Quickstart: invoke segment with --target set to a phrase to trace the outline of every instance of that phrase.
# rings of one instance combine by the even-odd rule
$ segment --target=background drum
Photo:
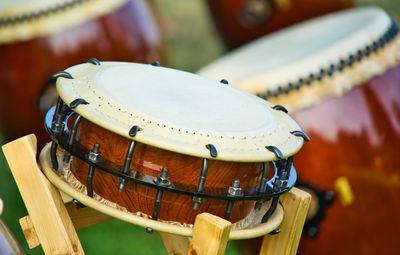
[[[1,1],[0,6],[0,81],[2,93],[0,93],[0,121],[3,134],[8,141],[32,132],[36,133],[40,146],[49,139],[43,128],[44,114],[53,103],[55,91],[47,87],[52,83],[51,75],[72,65],[94,56],[102,60],[124,60],[150,63],[157,60],[163,62],[160,33],[151,11],[146,1],[128,1],[124,0],[112,1],[97,0],[83,1],[79,0],[69,1],[62,0],[52,1],[38,0],[34,1]]]
[[[380,252],[387,254],[396,254],[400,252],[397,238],[400,234],[400,221],[397,215],[400,210],[400,190],[399,171],[400,161],[397,155],[400,148],[400,87],[398,83],[400,77],[399,60],[399,41],[397,24],[383,11],[373,7],[356,9],[322,17],[287,29],[252,43],[218,60],[201,70],[200,74],[215,78],[223,75],[233,85],[268,99],[272,102],[287,105],[289,111],[310,136],[312,140],[299,155],[296,163],[300,179],[316,197],[317,211],[305,232],[298,252],[304,254],[352,254],[356,253],[373,254]],[[325,196],[335,189],[336,198],[330,206],[326,207],[331,202],[332,196]],[[376,229],[381,229],[383,233],[377,233]],[[337,245],[332,244],[333,239],[337,241]]]
[[[208,0],[208,4],[213,18],[219,31],[228,47],[232,49],[242,45],[262,36],[288,26],[308,19],[335,11],[341,10],[352,6],[352,0],[326,0],[322,1],[314,0],[225,0]]]
[[[193,223],[196,215],[206,211],[234,222],[242,221],[253,211],[257,200],[257,210],[266,199],[274,197],[271,203],[271,211],[266,212],[265,222],[278,204],[278,195],[289,190],[296,180],[296,174],[292,166],[293,156],[300,148],[307,137],[281,107],[276,107],[261,99],[220,82],[209,80],[193,74],[157,66],[122,62],[92,62],[68,68],[57,81],[57,88],[61,98],[56,107],[51,109],[46,117],[46,126],[54,141],[52,147],[52,166],[76,189],[109,205],[140,215],[171,222],[177,222],[185,226]],[[57,143],[66,153],[63,160],[65,167],[57,160]],[[68,119],[72,109],[74,113],[74,121]],[[70,131],[64,130],[69,125]]]

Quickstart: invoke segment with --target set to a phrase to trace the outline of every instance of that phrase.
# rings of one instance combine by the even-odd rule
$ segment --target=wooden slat
[[[36,137],[33,135],[28,135],[7,144],[2,147],[4,153],[27,209],[43,249],[46,254],[84,254],[82,247],[59,192],[46,178],[42,173],[39,168],[36,161]]]
[[[190,242],[188,237],[184,236],[181,236],[173,234],[163,232],[159,232],[162,241],[166,250],[169,255],[183,255],[187,254],[189,247]]]
[[[232,224],[228,221],[214,215],[207,213],[203,213],[196,216],[193,232],[193,239],[190,244],[189,249],[187,254],[194,255],[192,254],[201,255],[224,255],[230,231]]]
[[[289,192],[281,196],[281,200],[284,210],[284,216],[281,226],[280,224],[281,233],[274,235],[265,235],[260,252],[260,254],[287,255],[294,255],[296,254],[299,243],[305,220],[311,200],[311,197],[308,193],[296,188],[292,188]]]
[[[112,217],[101,213],[88,207],[81,208],[72,202],[69,202],[65,204],[69,215],[76,230],[77,231],[93,226],[108,220],[112,219]],[[36,247],[40,245],[40,242],[35,229],[31,220],[29,216],[25,216],[19,220],[22,229],[29,246],[31,249]]]
[[[31,220],[29,216],[24,216],[26,217],[20,218],[19,222],[26,240],[30,249],[34,248],[40,245],[40,242],[35,229]]]

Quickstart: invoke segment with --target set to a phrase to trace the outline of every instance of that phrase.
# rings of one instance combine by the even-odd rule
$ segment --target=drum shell
[[[304,233],[300,242],[298,254],[375,254],[379,252],[385,254],[400,254],[400,248],[397,238],[400,234],[400,220],[398,216],[400,209],[400,160],[399,156],[400,146],[400,72],[400,65],[374,78],[362,85],[354,88],[342,96],[326,100],[318,105],[293,113],[293,117],[310,137],[311,141],[303,146],[302,150],[297,154],[295,164],[302,182],[310,183],[319,190],[335,190],[334,181],[343,176],[348,179],[354,196],[354,201],[349,205],[342,204],[339,194],[325,212],[325,218],[320,222],[318,235],[313,238]],[[258,254],[262,239],[253,239],[249,241],[242,241],[238,245],[244,254]],[[332,246],[332,240],[336,241],[339,245]]]
[[[202,159],[156,148],[147,144],[136,143],[130,168],[138,172],[131,171],[130,175],[140,179],[144,179],[151,182],[160,174],[163,167],[169,167],[168,175],[171,182],[180,184],[191,191],[195,191],[199,181],[202,168]],[[139,212],[152,216],[157,189],[131,182],[127,184],[121,193],[118,189],[118,178],[100,170],[96,170],[93,180],[93,191],[107,200],[114,202],[119,206],[125,207],[130,212]],[[198,210],[193,210],[193,201],[191,196],[164,191],[159,212],[159,219],[181,223],[193,224],[196,215],[203,212],[208,212],[224,218],[228,201],[206,198],[202,201]],[[259,183],[262,171],[262,163],[249,163],[220,161],[209,159],[208,168],[204,189],[209,191],[215,188],[228,188],[236,178],[240,180],[240,187],[255,187]],[[130,142],[129,140],[104,129],[83,119],[78,130],[77,140],[90,150],[96,142],[100,143],[100,150],[102,157],[111,161],[119,166],[123,166]],[[248,215],[254,205],[254,201],[235,201],[233,210],[230,220],[236,222]],[[79,181],[85,185],[88,171],[89,165],[73,157],[72,162],[72,171]]]
[[[0,45],[0,81],[2,92],[0,96],[0,121],[3,134],[8,141],[34,131],[38,139],[39,147],[50,139],[43,127],[45,109],[40,109],[38,105],[39,100],[43,93],[57,93],[53,90],[46,91],[46,86],[49,82],[51,75],[68,67],[82,62],[87,59],[94,57],[104,61],[111,60],[132,61],[150,63],[157,60],[163,61],[163,54],[161,37],[155,20],[145,2],[129,1],[118,9],[110,13],[88,21],[80,25],[44,37],[40,37],[29,40]]]
[[[354,2],[351,0],[326,0],[322,1],[310,0],[288,0],[289,4],[287,8],[282,9],[277,7],[272,10],[268,19],[261,24],[249,25],[243,24],[240,20],[239,16],[247,0],[208,0],[208,4],[213,18],[220,33],[228,48],[233,49],[267,34],[299,22],[315,17],[332,12],[352,7]],[[262,0],[259,2],[278,2],[276,1]]]
[[[326,248],[330,246],[332,240],[340,240],[340,246],[334,249],[335,254],[375,254],[379,252],[386,254],[399,254],[400,250],[397,239],[400,234],[400,220],[398,216],[400,209],[400,160],[399,156],[400,146],[400,65],[372,79],[362,86],[355,88],[341,97],[328,100],[319,105],[294,114],[294,117],[312,138],[312,142],[303,147],[295,163],[303,181],[311,182],[321,189],[334,190],[334,182],[337,178],[345,176],[348,180],[354,195],[354,202],[347,206],[343,205],[339,198],[335,200],[332,206],[327,209],[325,219],[321,222],[319,235],[315,239],[311,239],[304,235],[300,246],[299,253],[306,254],[315,254],[326,253]],[[376,232],[379,228],[383,233]]]

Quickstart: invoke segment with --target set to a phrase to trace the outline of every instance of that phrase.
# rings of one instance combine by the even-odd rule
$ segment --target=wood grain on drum
[[[136,170],[129,173],[137,178],[143,178],[144,174],[155,178],[160,174],[163,167],[169,167],[168,175],[171,181],[184,185],[190,190],[194,191],[199,181],[202,165],[202,159],[195,157],[164,150],[137,142],[130,168]],[[148,215],[152,215],[157,189],[134,183],[129,183],[121,193],[118,189],[119,182],[116,177],[99,170],[97,170],[93,179],[93,189],[97,194],[126,208],[132,212],[141,212]],[[198,210],[193,210],[193,201],[191,196],[168,192],[164,192],[158,217],[163,220],[193,224],[196,215],[203,212],[208,212],[223,218],[227,205],[227,200],[204,199]],[[240,181],[240,187],[256,187],[262,172],[262,163],[253,163],[231,162],[216,160],[209,160],[208,170],[204,189],[228,188],[237,177]],[[106,130],[83,119],[78,130],[77,140],[90,150],[96,142],[100,143],[101,156],[123,167],[130,140]],[[230,220],[234,222],[244,218],[251,210],[254,205],[254,201],[236,201]],[[80,182],[86,183],[88,164],[74,158],[72,164],[72,171]]]
[[[216,25],[228,47],[232,49],[240,46],[262,36],[296,23],[331,12],[341,10],[346,8],[350,8],[353,4],[353,0],[326,0],[322,1],[310,0],[289,0],[285,1],[273,0],[208,0],[211,13],[215,21]],[[247,7],[249,13],[248,18],[242,17]],[[253,21],[259,15],[261,19]],[[249,18],[249,23],[245,21]],[[279,2],[287,2],[283,4]]]
[[[36,132],[39,148],[50,139],[43,127],[44,114],[54,102],[50,102],[41,109],[38,105],[39,98],[45,93],[57,93],[51,89],[46,91],[46,85],[49,81],[51,75],[72,65],[78,64],[89,58],[95,57],[103,61],[111,60],[132,61],[147,63],[151,63],[157,60],[164,62],[161,38],[156,22],[145,2],[129,1],[116,11],[87,22],[78,26],[45,37],[41,37],[30,40],[0,45],[0,81],[2,92],[0,96],[0,121],[3,134],[8,141],[32,132]]]

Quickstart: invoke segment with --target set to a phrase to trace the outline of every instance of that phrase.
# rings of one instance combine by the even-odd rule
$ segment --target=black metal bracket
[[[73,100],[70,104],[70,108],[73,110],[78,107],[78,106],[82,104],[86,105],[89,104],[86,100],[82,98],[80,98]]]
[[[217,157],[218,154],[216,149],[214,145],[212,144],[207,144],[206,147],[210,152],[211,157]]]
[[[225,79],[221,79],[220,82],[221,83],[227,85],[230,83]]]
[[[309,142],[310,140],[310,139],[307,135],[307,134],[302,131],[298,130],[293,131],[289,132],[295,136],[301,137],[305,140],[303,141]]]
[[[273,146],[265,146],[266,149],[274,153],[274,154],[278,159],[282,159],[283,158],[283,154],[282,153],[277,147]]]
[[[88,63],[99,66],[101,65],[100,61],[95,58],[90,58],[86,60],[82,63]]]
[[[276,105],[272,107],[272,109],[282,111],[286,113],[288,113],[288,111],[284,106],[280,105]]]

